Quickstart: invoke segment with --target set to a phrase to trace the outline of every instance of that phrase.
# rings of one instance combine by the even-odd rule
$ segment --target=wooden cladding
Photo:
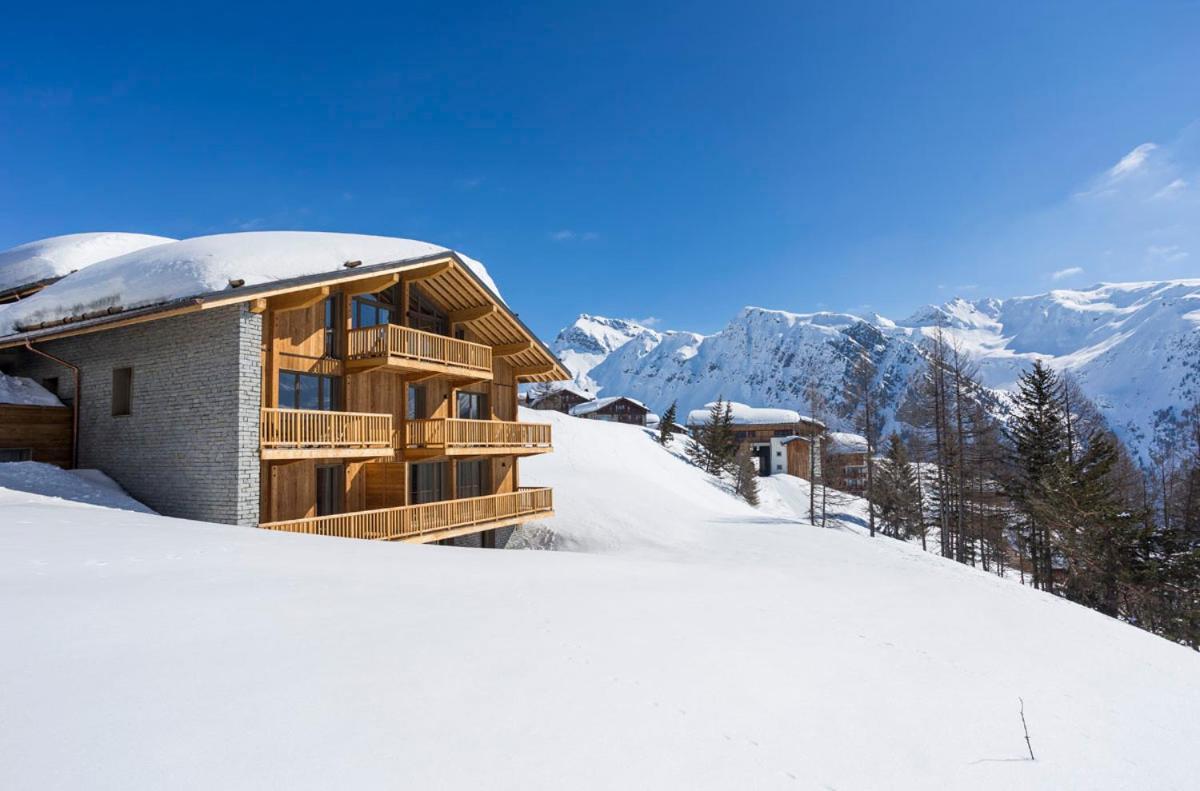
[[[427,542],[519,523],[533,518],[550,516],[553,512],[552,491],[547,488],[529,488],[510,493],[317,517],[260,524],[263,529],[349,538]]]
[[[9,460],[29,459],[69,468],[72,460],[72,412],[69,408],[59,407],[0,404],[0,452],[0,457]]]
[[[551,426],[548,424],[485,420],[449,419],[407,420],[404,425],[405,449],[468,453],[474,452],[502,451],[506,453],[541,452],[551,449]]]
[[[488,379],[492,377],[492,350],[488,346],[411,328],[388,324],[350,330],[348,334],[348,360],[380,360],[403,367],[405,362],[416,363],[417,370],[423,368],[433,372],[462,373]]]
[[[260,442],[263,458],[372,457],[387,457],[392,455],[392,415],[383,414],[294,409],[262,408],[260,422]]]

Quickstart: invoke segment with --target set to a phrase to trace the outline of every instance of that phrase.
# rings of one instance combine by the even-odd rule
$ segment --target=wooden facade
[[[598,399],[572,407],[570,411],[571,415],[587,419],[598,420],[645,426],[649,412],[648,408],[636,400],[626,397],[618,396]]]
[[[0,404],[0,461],[19,461],[26,460],[53,464],[67,468],[72,464],[73,420],[71,409],[66,407]]]
[[[260,300],[254,308],[263,314],[261,527],[283,531],[424,542],[483,532],[551,514],[550,490],[520,487],[519,458],[552,449],[550,425],[517,423],[517,386],[520,381],[566,375],[532,337],[523,337],[503,324],[495,298],[481,289],[470,289],[453,267],[434,267],[409,277],[402,272]]]
[[[568,388],[561,388],[542,395],[531,402],[530,407],[536,410],[550,410],[568,414],[573,407],[588,402],[591,398]]]

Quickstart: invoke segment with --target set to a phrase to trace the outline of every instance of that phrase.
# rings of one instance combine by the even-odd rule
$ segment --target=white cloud
[[[563,242],[573,241],[577,239],[584,241],[593,241],[599,238],[599,234],[593,231],[577,232],[571,229],[562,229],[548,233],[548,236],[552,241]]]
[[[1187,182],[1182,178],[1176,178],[1152,196],[1155,199],[1164,199],[1174,197],[1182,193],[1187,188]]]
[[[1120,178],[1142,167],[1149,155],[1159,147],[1155,143],[1147,142],[1137,146],[1117,162],[1108,172],[1109,176],[1116,178]]]
[[[1168,264],[1180,262],[1189,257],[1189,254],[1178,245],[1149,245],[1146,250],[1146,261],[1151,264]]]
[[[1074,266],[1055,271],[1050,276],[1051,280],[1058,281],[1079,275],[1085,271],[1083,267]]]
[[[654,327],[661,324],[661,319],[654,316],[650,316],[640,319],[635,319],[636,322],[647,327]]]

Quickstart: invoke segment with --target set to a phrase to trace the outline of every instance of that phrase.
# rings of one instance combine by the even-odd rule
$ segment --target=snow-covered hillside
[[[1039,358],[1076,376],[1083,388],[1098,403],[1118,431],[1138,449],[1147,450],[1156,431],[1169,433],[1180,412],[1200,400],[1200,280],[1104,284],[1085,290],[1058,290],[1037,296],[1006,299],[957,300],[921,309],[903,321],[829,313],[801,314],[747,307],[714,336],[643,330],[609,352],[593,351],[585,373],[598,392],[634,396],[659,413],[675,399],[684,412],[720,396],[757,405],[810,410],[805,391],[814,382],[828,406],[827,421],[839,428],[851,428],[843,392],[852,361],[866,351],[875,360],[886,418],[893,421],[903,410],[913,372],[920,366],[922,344],[939,326],[978,362],[985,384],[1001,392],[1012,388],[1020,371]],[[605,325],[608,320],[590,317],[565,329],[553,346],[570,368],[575,349],[589,348],[588,327]]]
[[[555,485],[556,517],[531,534],[567,552],[495,551],[330,539],[189,522],[0,489],[0,614],[7,648],[0,655],[0,788],[426,788],[463,789],[759,788],[1186,789],[1195,785],[1194,745],[1200,740],[1200,658],[1193,652],[1073,604],[849,528],[817,529],[788,516],[805,492],[796,478],[761,511],[737,501],[636,427],[526,412],[554,423],[556,452],[522,465],[523,483]],[[1037,761],[1028,761],[1017,700],[1022,697]]]

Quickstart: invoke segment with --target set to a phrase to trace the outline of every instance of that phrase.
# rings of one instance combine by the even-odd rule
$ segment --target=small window
[[[0,448],[0,463],[7,462],[11,462],[32,461],[32,450],[27,448]]]
[[[343,497],[345,485],[344,470],[343,465],[323,465],[316,467],[316,504],[317,516],[325,516],[343,513]]]
[[[486,394],[460,391],[457,394],[457,418],[462,419],[484,420],[489,418]]]
[[[278,403],[281,408],[334,411],[341,409],[341,377],[319,375],[282,370],[279,375],[279,392]]]
[[[47,377],[42,379],[41,383],[44,389],[45,389],[55,396],[59,396],[59,377]]]
[[[408,385],[407,389],[406,410],[406,420],[418,420],[425,419],[428,415],[426,399],[426,390],[425,386],[419,385]]]
[[[490,460],[476,460],[458,462],[457,469],[457,498],[464,498],[484,496],[490,494]]]
[[[116,416],[126,416],[131,415],[132,407],[132,388],[133,368],[115,368],[112,374],[112,404],[111,415]]]
[[[335,295],[327,298],[324,303],[324,356],[335,358],[339,356],[338,340],[340,336],[342,308],[341,295]]]

